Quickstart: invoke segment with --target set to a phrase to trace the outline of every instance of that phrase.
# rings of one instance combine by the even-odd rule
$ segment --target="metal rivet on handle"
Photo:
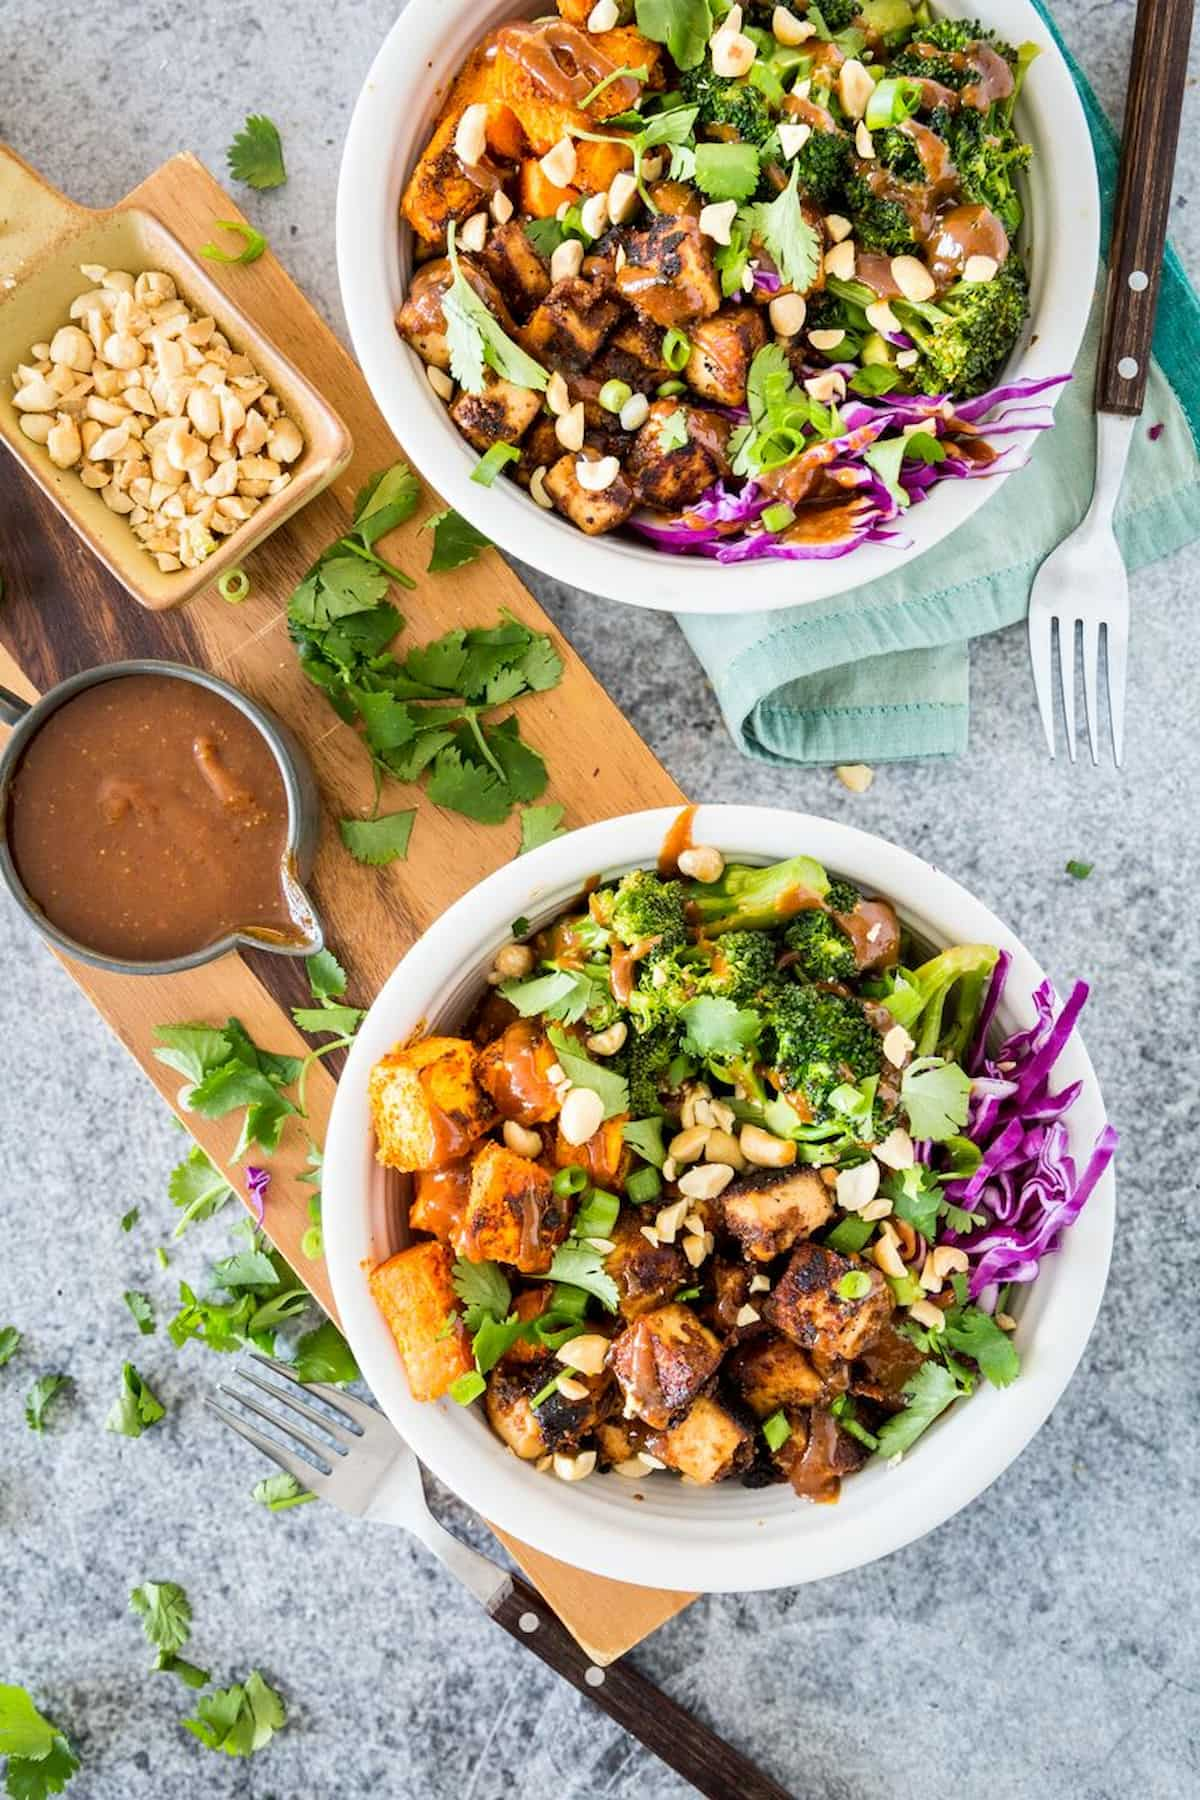
[[[1117,372],[1123,379],[1130,380],[1137,376],[1139,369],[1138,361],[1131,357],[1124,357],[1118,362]]]
[[[534,1632],[539,1626],[539,1618],[533,1611],[527,1611],[520,1615],[518,1622],[519,1628],[527,1634]]]
[[[584,1675],[585,1683],[591,1687],[598,1687],[604,1683],[606,1674],[602,1668],[592,1665],[587,1668]]]
[[[1149,285],[1149,276],[1145,271],[1138,269],[1131,272],[1128,277],[1128,287],[1135,292],[1143,292]]]

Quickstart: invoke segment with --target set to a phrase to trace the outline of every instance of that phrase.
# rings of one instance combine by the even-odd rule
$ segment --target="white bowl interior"
[[[1023,1303],[1018,1341],[1023,1363],[1020,1380],[1002,1393],[985,1385],[935,1425],[897,1469],[872,1464],[845,1484],[839,1505],[819,1508],[797,1500],[788,1485],[751,1491],[734,1482],[703,1490],[662,1474],[634,1484],[612,1474],[567,1486],[519,1462],[492,1434],[479,1409],[412,1401],[397,1349],[368,1292],[366,1270],[406,1241],[394,1189],[388,1197],[375,1162],[365,1086],[370,1065],[396,1042],[425,1027],[459,1023],[484,985],[485,972],[518,915],[539,923],[572,901],[589,876],[653,862],[674,812],[663,810],[612,820],[573,833],[497,872],[450,909],[400,963],[364,1021],[338,1088],[325,1156],[324,1213],[327,1257],[344,1328],[379,1403],[424,1462],[469,1504],[531,1545],[593,1572],[645,1585],[713,1591],[786,1586],[858,1566],[923,1535],[981,1492],[1030,1441],[1067,1383],[1091,1331],[1106,1278],[1115,1219],[1111,1170]],[[852,881],[892,898],[910,930],[929,943],[994,941],[1014,957],[998,1025],[1005,1034],[1034,1022],[1030,996],[1044,974],[1009,929],[955,882],[909,852],[839,823],[762,807],[701,807],[696,823],[697,841],[717,843],[733,859],[764,863],[804,850]],[[1089,1059],[1076,1033],[1064,1052],[1055,1077],[1085,1083],[1068,1121],[1073,1154],[1083,1158],[1104,1123],[1103,1104]]]
[[[549,10],[540,0],[412,0],[384,42],[358,100],[343,154],[337,209],[337,249],[340,285],[354,347],[373,394],[397,437],[445,498],[501,547],[557,579],[632,605],[693,612],[767,609],[828,597],[886,574],[941,541],[998,491],[1005,477],[943,484],[905,519],[910,549],[866,545],[841,560],[810,563],[757,563],[726,568],[699,557],[676,558],[620,536],[590,539],[557,515],[544,512],[510,481],[485,487],[469,479],[477,459],[426,382],[420,360],[395,332],[393,318],[404,294],[410,258],[410,233],[397,227],[402,190],[458,68],[473,45],[507,17]],[[1099,212],[1094,159],[1082,106],[1066,65],[1029,0],[990,0],[980,7],[949,0],[938,12],[979,16],[1009,41],[1035,40],[1045,48],[1030,70],[1018,109],[1018,119],[1035,152],[1027,186],[1028,216],[1021,241],[1031,272],[1031,320],[1006,376],[1037,379],[1072,369],[1086,325],[1099,251]]]

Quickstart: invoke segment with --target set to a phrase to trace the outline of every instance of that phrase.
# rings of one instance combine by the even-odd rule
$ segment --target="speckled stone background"
[[[1082,971],[1096,982],[1086,1036],[1126,1146],[1114,1275],[1096,1334],[1068,1394],[1031,1448],[978,1502],[924,1542],[856,1574],[785,1593],[705,1599],[636,1651],[638,1665],[807,1800],[994,1800],[1182,1800],[1200,1790],[1200,1588],[1197,1523],[1195,1048],[1200,700],[1195,627],[1200,555],[1193,551],[1135,577],[1128,769],[1049,766],[1040,743],[1022,636],[1017,630],[975,646],[971,753],[955,764],[887,768],[859,799],[823,771],[768,772],[732,751],[711,695],[669,619],[623,612],[530,575],[531,585],[671,771],[693,796],[793,804],[852,820],[928,853],[1009,919],[1061,981]],[[185,1141],[131,1061],[7,904],[0,906],[0,1131],[4,1145],[0,1317],[25,1331],[23,1353],[0,1374],[0,1678],[26,1684],[82,1751],[79,1800],[180,1800],[186,1795],[413,1800],[676,1800],[686,1788],[500,1632],[403,1536],[360,1529],[316,1505],[271,1517],[248,1497],[263,1465],[208,1422],[199,1402],[220,1371],[210,1352],[137,1336],[119,1295],[142,1285],[168,1310],[179,1274],[196,1276],[225,1234],[225,1221],[199,1229],[164,1275],[152,1257],[172,1223],[164,1182]],[[83,202],[109,203],[175,150],[190,146],[218,171],[231,133],[249,109],[273,115],[287,144],[288,187],[247,202],[290,268],[340,330],[332,225],[339,151],[357,89],[395,10],[386,0],[280,5],[5,0],[0,9],[0,135]],[[194,1653],[224,1683],[258,1664],[288,1697],[290,1725],[265,1754],[246,1766],[209,1755],[178,1728],[186,1690],[145,1672],[150,1657],[125,1603],[130,1585],[147,1577],[183,1581],[195,1607]],[[1120,114],[1133,0],[1062,0],[1058,18],[1106,104]],[[171,1407],[165,1424],[136,1443],[105,1434],[102,1423],[130,1355]],[[1190,91],[1173,215],[1174,240],[1199,276],[1200,105]],[[42,1439],[25,1429],[21,1399],[35,1373],[68,1370],[76,1386]],[[1068,856],[1096,862],[1084,885],[1062,875]],[[21,522],[0,519],[0,565]],[[136,1203],[142,1222],[125,1236],[118,1217]]]

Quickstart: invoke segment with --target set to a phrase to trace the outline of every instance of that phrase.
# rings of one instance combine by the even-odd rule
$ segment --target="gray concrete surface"
[[[1036,1442],[988,1494],[929,1539],[860,1573],[786,1593],[704,1600],[636,1652],[639,1666],[808,1800],[920,1800],[937,1793],[1016,1800],[1180,1800],[1200,1787],[1195,1373],[1190,1301],[1196,1290],[1195,896],[1200,887],[1195,805],[1200,717],[1194,622],[1200,555],[1192,551],[1135,579],[1128,770],[1050,767],[1042,754],[1020,633],[976,645],[971,753],[954,765],[890,768],[858,799],[822,771],[768,772],[736,757],[698,671],[667,618],[627,614],[531,576],[531,584],[654,749],[693,795],[803,805],[915,844],[1007,916],[1060,980],[1084,972],[1096,982],[1086,1035],[1126,1146],[1114,1280],[1081,1372]],[[78,1743],[86,1766],[69,1792],[86,1800],[177,1800],[191,1794],[305,1800],[377,1795],[388,1800],[675,1800],[685,1788],[497,1631],[400,1536],[363,1533],[318,1506],[270,1517],[248,1499],[258,1461],[209,1429],[199,1403],[218,1371],[209,1351],[136,1336],[119,1298],[124,1286],[147,1286],[166,1310],[179,1274],[196,1273],[225,1235],[222,1223],[198,1232],[165,1276],[151,1254],[170,1228],[164,1181],[184,1142],[145,1080],[7,905],[0,906],[0,1130],[5,1152],[0,1318],[24,1329],[24,1353],[0,1375],[0,1679],[23,1682]],[[116,0],[103,7],[7,0],[0,10],[0,132],[81,201],[112,201],[172,151],[189,144],[214,168],[246,111],[266,110],[284,131],[290,184],[249,204],[296,276],[341,328],[332,245],[337,158],[356,90],[393,13],[386,0],[271,6],[224,0],[194,10]],[[145,1671],[149,1658],[125,1597],[145,1577],[182,1580],[194,1601],[196,1654],[224,1682],[259,1664],[287,1695],[292,1723],[266,1754],[245,1765],[207,1754],[178,1728],[186,1691]],[[1064,0],[1058,17],[1105,102],[1119,112],[1134,7]],[[106,1435],[101,1424],[129,1355],[171,1404],[166,1424],[136,1444]],[[1199,274],[1197,97],[1191,88],[1173,215],[1174,238]],[[69,1370],[76,1386],[44,1439],[25,1430],[20,1399],[35,1372]],[[1062,876],[1068,856],[1096,862],[1083,886]],[[135,1203],[142,1222],[126,1237],[117,1221]]]

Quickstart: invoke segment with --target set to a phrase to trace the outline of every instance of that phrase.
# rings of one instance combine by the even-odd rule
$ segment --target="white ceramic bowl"
[[[396,1346],[368,1291],[367,1268],[404,1245],[403,1221],[389,1216],[373,1145],[367,1098],[368,1069],[397,1041],[424,1027],[456,1027],[483,989],[486,971],[519,915],[541,923],[571,901],[590,876],[653,863],[674,811],[660,809],[606,821],[570,834],[498,870],[447,911],[400,963],[363,1021],[338,1087],[326,1148],[323,1210],[327,1259],[344,1329],[378,1402],[421,1459],[469,1505],[525,1542],[572,1564],[615,1579],[681,1590],[741,1590],[787,1586],[857,1567],[917,1539],[977,1496],[1026,1447],[1065,1388],[1089,1337],[1105,1285],[1114,1223],[1114,1184],[1110,1170],[1024,1300],[1018,1338],[1023,1364],[1020,1380],[1003,1392],[986,1386],[936,1424],[895,1470],[873,1464],[845,1483],[837,1506],[813,1506],[797,1499],[788,1485],[750,1491],[733,1481],[706,1490],[660,1474],[635,1484],[611,1474],[565,1485],[517,1460],[491,1432],[479,1408],[413,1402]],[[804,850],[838,873],[891,898],[913,932],[930,943],[993,941],[1014,958],[998,1023],[1005,1034],[1035,1022],[1030,996],[1044,974],[1010,929],[958,884],[912,853],[840,823],[787,811],[738,806],[709,806],[697,813],[696,840],[718,844],[731,858],[765,864]],[[1068,1118],[1073,1154],[1083,1157],[1105,1122],[1103,1103],[1087,1053],[1075,1033],[1056,1068],[1062,1082],[1083,1080],[1083,1092]]]
[[[337,205],[337,257],[342,298],[356,354],[380,409],[400,442],[445,499],[503,549],[558,580],[631,605],[688,612],[745,612],[829,597],[884,575],[943,540],[1000,489],[1004,477],[942,484],[904,519],[909,549],[867,545],[839,560],[813,562],[766,561],[725,567],[703,558],[671,556],[624,536],[591,538],[535,503],[508,479],[487,488],[469,479],[479,458],[460,436],[424,378],[422,363],[393,328],[411,265],[410,230],[398,228],[400,197],[454,75],[472,46],[507,17],[551,10],[544,0],[410,0],[381,47],[357,101],[343,154]],[[951,0],[936,11],[978,16],[1010,42],[1035,41],[1045,47],[1029,73],[1018,110],[1019,124],[1035,150],[1027,187],[1028,219],[1020,241],[1032,273],[1031,321],[1006,375],[1032,379],[1071,371],[1086,327],[1099,251],[1099,213],[1094,158],[1082,106],[1066,65],[1029,0]],[[1007,444],[1027,446],[1031,439],[1012,437]]]

